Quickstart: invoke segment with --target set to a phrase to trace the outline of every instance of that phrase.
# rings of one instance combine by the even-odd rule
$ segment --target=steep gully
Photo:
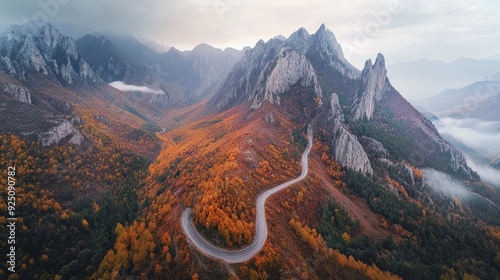
[[[247,261],[257,254],[263,247],[267,238],[268,231],[265,213],[265,203],[268,197],[300,181],[306,177],[308,173],[308,155],[312,147],[312,125],[309,125],[308,130],[308,145],[302,156],[301,162],[302,168],[300,176],[296,178],[266,191],[258,197],[256,205],[256,234],[254,240],[248,247],[236,251],[223,249],[215,246],[199,234],[195,227],[191,215],[193,209],[189,208],[185,209],[182,214],[182,227],[187,237],[194,246],[203,253],[211,257],[216,258],[231,263],[237,263]]]

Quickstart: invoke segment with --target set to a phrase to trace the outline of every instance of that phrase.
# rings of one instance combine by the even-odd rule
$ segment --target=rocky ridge
[[[419,141],[427,143],[443,158],[450,153],[449,162],[451,169],[473,180],[473,175],[462,154],[442,138],[435,129],[428,126],[425,119],[408,103],[409,108],[405,109],[392,108],[390,103],[407,103],[392,86],[387,76],[384,55],[378,54],[374,64],[369,59],[361,72],[345,60],[341,47],[336,40],[334,34],[322,25],[315,34],[310,35],[304,28],[297,30],[287,39],[276,37],[266,42],[260,40],[253,49],[247,51],[244,56],[233,68],[215,95],[208,103],[209,111],[221,111],[239,104],[248,104],[250,110],[258,110],[264,102],[283,107],[287,99],[289,105],[296,104],[300,106],[295,112],[311,111],[314,105],[324,127],[328,129],[332,136],[330,141],[336,160],[346,167],[368,174],[373,174],[373,169],[366,149],[376,149],[375,153],[384,158],[391,156],[382,142],[388,140],[370,138],[369,141],[360,141],[359,137],[364,135],[353,132],[353,125],[359,122],[368,122],[377,129],[384,129],[385,122],[399,122],[414,130],[409,133],[410,137],[423,137]],[[377,108],[391,107],[394,112],[388,114],[378,114],[376,119]],[[310,92],[311,95],[295,96],[296,92]],[[408,118],[403,111],[412,113]],[[400,137],[394,134],[393,138]]]
[[[338,97],[334,92],[331,96],[330,107],[330,112],[328,120],[333,123],[333,130],[334,138],[333,143],[335,159],[343,166],[367,174],[372,174],[373,170],[367,154],[355,135],[351,134],[344,126],[344,115],[341,108]]]
[[[26,75],[31,72],[55,76],[61,82],[65,84],[73,84],[77,82],[89,83],[99,81],[98,77],[91,68],[86,61],[79,56],[75,43],[72,38],[61,34],[51,25],[47,24],[40,29],[37,33],[22,34],[12,30],[0,37],[0,68],[2,68],[9,74],[20,79],[26,79]]]

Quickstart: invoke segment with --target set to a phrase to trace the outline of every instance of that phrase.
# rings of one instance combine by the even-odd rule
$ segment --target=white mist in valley
[[[163,94],[165,93],[161,90],[155,90],[150,88],[146,86],[142,86],[130,85],[125,83],[121,81],[116,81],[109,84],[109,85],[119,90],[129,92],[139,92],[153,94]]]
[[[491,164],[500,160],[500,121],[487,121],[470,118],[459,119],[451,118],[444,118],[434,123],[441,134],[459,148],[466,156],[467,161],[470,167],[478,173],[483,181],[496,187],[500,187],[500,170],[493,168]]]
[[[449,196],[453,195],[461,199],[465,199],[470,197],[471,193],[463,183],[447,174],[433,169],[422,169],[423,173],[424,185],[431,187],[435,191],[441,194]]]
[[[498,207],[495,203],[486,197],[474,192],[470,189],[463,183],[459,180],[445,173],[432,169],[422,169],[424,186],[429,187],[437,193],[450,198],[455,197],[463,201],[478,201],[485,202],[493,206]]]
[[[496,169],[486,165],[481,165],[477,163],[473,160],[467,157],[466,157],[468,165],[479,174],[482,180],[483,181],[492,185],[493,186],[500,188],[500,171]]]

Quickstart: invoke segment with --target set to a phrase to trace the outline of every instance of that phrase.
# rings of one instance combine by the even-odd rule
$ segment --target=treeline
[[[51,279],[77,277],[89,277],[97,268],[106,252],[113,245],[115,237],[113,231],[117,223],[128,224],[136,218],[137,208],[137,196],[136,191],[140,188],[142,179],[147,173],[148,161],[127,151],[111,146],[101,146],[91,145],[87,147],[61,146],[42,148],[38,142],[23,140],[13,135],[0,135],[0,170],[4,171],[9,166],[16,166],[17,171],[16,178],[16,216],[19,217],[17,227],[17,255],[18,269],[15,274],[11,274],[9,279]],[[2,212],[1,220],[5,221],[6,199],[6,190],[1,188],[2,199],[0,205]],[[6,249],[5,239],[0,239],[1,251]],[[6,277],[8,272],[1,269],[0,274]],[[2,185],[7,177],[2,173]]]
[[[376,264],[381,270],[386,270],[401,276],[406,279],[496,279],[500,274],[500,229],[489,226],[480,221],[474,221],[472,218],[451,214],[446,209],[437,207],[433,210],[413,203],[403,196],[399,197],[372,179],[351,170],[345,170],[344,181],[350,191],[366,199],[373,211],[381,214],[389,221],[392,232],[399,235],[398,242],[391,236],[385,240],[377,241],[365,236],[353,238],[348,234],[356,228],[356,222],[351,219],[345,210],[333,202],[328,203],[319,215],[318,231],[323,235],[329,247],[337,249],[348,256],[352,256],[368,264]],[[392,180],[388,182],[398,183]]]

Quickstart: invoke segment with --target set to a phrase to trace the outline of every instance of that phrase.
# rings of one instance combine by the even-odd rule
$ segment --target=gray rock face
[[[380,155],[383,157],[387,157],[388,152],[385,148],[382,143],[372,138],[364,136],[362,136],[360,140],[364,145],[369,151],[373,151],[375,154]]]
[[[371,60],[367,61],[364,68],[361,72],[346,61],[341,48],[333,34],[322,25],[316,33],[311,35],[302,27],[287,39],[277,38],[265,42],[260,40],[253,49],[247,51],[244,56],[232,69],[218,91],[208,103],[208,111],[221,111],[230,107],[246,103],[256,110],[264,103],[279,105],[284,104],[291,88],[301,87],[313,91],[310,98],[319,99],[319,107],[315,108],[322,118],[320,122],[333,132],[332,145],[336,160],[346,167],[368,174],[374,173],[366,151],[374,151],[375,158],[384,158],[388,153],[384,146],[391,143],[384,137],[377,138],[380,142],[371,139],[359,139],[349,131],[363,132],[349,126],[365,118],[369,120],[368,125],[373,125],[394,137],[404,129],[408,129],[410,136],[432,147],[422,153],[426,148],[415,144],[417,154],[423,154],[424,159],[430,154],[438,154],[435,160],[445,160],[447,151],[451,156],[450,166],[461,173],[472,174],[462,154],[442,139],[436,131],[429,128],[424,118],[393,88],[388,79],[384,56],[379,53],[373,65]],[[383,126],[388,121],[401,121],[404,127],[393,130]],[[375,114],[379,105],[392,110],[394,118],[380,112]],[[351,113],[349,123],[344,122],[343,108]],[[330,102],[330,107],[321,103]],[[339,102],[339,95],[342,101],[342,108]],[[330,91],[337,93],[329,95]],[[308,100],[302,100],[306,105]]]
[[[473,178],[478,175],[474,175],[471,169],[468,167],[467,162],[464,156],[460,151],[450,144],[443,139],[439,142],[441,148],[443,152],[449,152],[451,156],[451,166],[454,170],[462,173],[467,175],[468,177]]]
[[[13,84],[0,84],[0,88],[12,98],[17,101],[26,103],[31,104],[31,95],[28,89],[25,88],[21,86]]]
[[[53,145],[58,144],[62,140],[66,138],[70,138],[69,139],[68,143],[76,145],[81,145],[84,139],[83,135],[76,129],[70,121],[64,120],[65,121],[55,123],[55,126],[50,129],[50,130],[38,133],[38,138],[41,143],[44,147]]]
[[[359,78],[360,72],[344,58],[341,47],[336,40],[334,34],[322,25],[316,33],[311,35],[303,28],[299,29],[286,40],[273,38],[267,42],[260,40],[253,49],[246,52],[243,58],[233,68],[216,96],[211,100],[211,104],[218,108],[223,108],[237,100],[252,102],[252,108],[257,109],[264,101],[279,105],[282,93],[286,92],[292,85],[299,83],[303,86],[313,86],[316,96],[320,100],[319,105],[320,107],[323,94],[316,71],[311,62],[311,56],[321,60],[321,63],[340,72],[342,76],[350,79]]]
[[[84,138],[80,131],[73,125],[71,121],[59,116],[55,116],[32,105],[24,102],[20,102],[8,100],[4,102],[0,102],[0,133],[5,134],[14,134],[21,135],[30,139],[37,140],[45,147],[48,146],[67,143],[75,145],[82,145]]]
[[[389,90],[390,86],[387,81],[386,75],[387,71],[385,67],[385,60],[382,54],[378,54],[375,64],[372,65],[371,60],[367,61],[361,75],[361,86],[353,105],[354,111],[353,119],[357,120],[365,117],[369,120],[373,115],[375,102],[380,101],[383,95],[383,92]]]
[[[85,83],[97,82],[99,79],[84,59],[79,56],[75,43],[71,37],[63,36],[51,25],[47,24],[36,33],[22,34],[12,30],[0,38],[0,68],[2,68],[11,75],[21,79],[25,79],[27,73],[32,72],[39,73],[45,75],[52,75],[58,78],[62,82],[68,84],[72,84],[78,81]]]
[[[253,102],[251,108],[256,109],[260,107],[263,102],[267,102],[280,105],[280,95],[288,91],[292,85],[299,83],[305,87],[313,86],[316,95],[321,101],[322,91],[318,79],[313,68],[304,55],[299,54],[289,47],[283,47],[280,51],[277,58],[264,67],[259,76],[258,85],[263,85],[256,88],[254,93],[248,97]]]
[[[406,173],[410,179],[411,182],[409,182],[413,185],[415,185],[415,181],[413,171],[410,166],[406,165],[407,164],[402,164],[402,168]]]
[[[367,174],[372,174],[373,172],[370,161],[365,151],[355,135],[353,135],[344,127],[343,120],[344,116],[338,100],[338,97],[334,92],[331,98],[330,107],[329,121],[334,124],[334,138],[333,143],[335,159],[343,166]]]

